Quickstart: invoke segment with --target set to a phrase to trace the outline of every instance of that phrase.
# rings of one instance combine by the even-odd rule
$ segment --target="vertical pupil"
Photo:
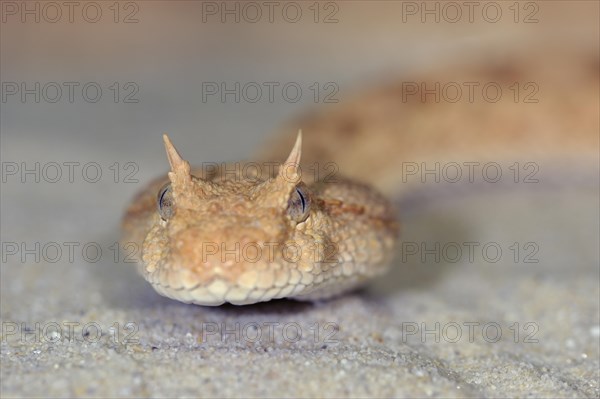
[[[301,190],[296,189],[297,192],[300,198],[302,205],[302,209],[303,213],[305,211],[306,205],[304,197],[300,191]]]
[[[168,190],[168,188],[167,188],[165,189],[164,189],[161,195],[159,202],[161,209],[163,205],[163,201],[164,197]]]

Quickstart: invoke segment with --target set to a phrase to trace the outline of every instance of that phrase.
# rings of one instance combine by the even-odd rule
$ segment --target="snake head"
[[[293,148],[286,161],[279,165],[278,169],[260,177],[227,173],[223,176],[193,176],[189,163],[182,158],[166,134],[163,138],[171,170],[168,174],[169,181],[158,193],[158,216],[144,243],[143,257],[147,274],[157,274],[149,280],[159,282],[163,286],[162,293],[179,300],[209,305],[217,305],[224,302],[245,303],[286,296],[291,288],[290,263],[315,262],[311,257],[296,253],[286,257],[285,251],[295,251],[311,240],[311,197],[308,187],[302,182],[300,165],[302,136],[300,131]]]

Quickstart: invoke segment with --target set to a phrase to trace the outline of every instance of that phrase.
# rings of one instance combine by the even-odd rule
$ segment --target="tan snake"
[[[395,197],[414,188],[414,184],[401,181],[400,171],[407,162],[418,165],[426,163],[503,160],[524,160],[544,165],[556,165],[589,159],[597,161],[598,57],[578,54],[551,58],[529,53],[501,62],[492,62],[477,68],[457,68],[427,75],[416,82],[494,82],[508,90],[500,101],[451,102],[406,95],[406,81],[359,94],[355,99],[317,112],[291,124],[304,129],[305,138],[300,133],[286,161],[282,161],[291,144],[289,134],[269,146],[262,159],[275,160],[281,167],[268,169],[266,163],[232,174],[190,168],[165,134],[164,141],[170,167],[169,175],[153,182],[135,197],[124,218],[124,242],[139,245],[139,271],[158,293],[183,302],[214,306],[224,303],[249,304],[278,298],[313,299],[327,298],[353,288],[386,271],[392,261],[399,228],[395,210],[386,197]],[[319,161],[321,166],[328,161],[335,161],[340,171],[357,180],[349,180],[337,174],[333,180],[317,179],[305,168]],[[519,101],[508,89],[516,83],[533,82],[539,90],[538,102]]]

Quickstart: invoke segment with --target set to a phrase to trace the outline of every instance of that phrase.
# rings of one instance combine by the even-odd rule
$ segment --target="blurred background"
[[[6,397],[187,394],[207,396],[281,394],[309,396],[514,395],[598,396],[598,185],[597,162],[577,191],[562,192],[559,202],[546,192],[460,200],[404,212],[403,238],[414,242],[488,240],[507,244],[535,241],[541,249],[537,265],[428,265],[405,263],[369,290],[315,308],[290,302],[241,308],[208,309],[185,305],[159,297],[115,251],[122,213],[136,191],[168,168],[160,136],[166,131],[191,163],[251,159],[289,120],[314,108],[323,111],[371,87],[460,64],[483,63],[494,54],[542,48],[560,60],[562,54],[586,54],[597,61],[599,44],[599,3],[587,1],[412,2],[390,1],[306,2],[97,1],[88,2],[3,1],[0,29],[0,77],[2,82],[0,153],[2,161],[1,234],[2,395]],[[267,318],[305,323],[334,319],[339,323],[343,350],[314,355],[304,350],[258,354],[245,347],[209,354],[201,344],[181,345],[187,333],[197,334],[202,320],[250,322]],[[506,329],[515,322],[537,322],[541,344],[533,345],[470,343],[454,346],[400,340],[403,321],[441,320],[480,321],[501,320]],[[42,323],[54,320],[96,321],[104,326],[131,321],[138,323],[141,343],[134,347],[78,342],[62,344],[10,342],[3,323]],[[202,369],[211,378],[200,392],[194,369]],[[346,375],[330,378],[348,352]],[[362,360],[364,346],[381,353]],[[72,242],[78,243],[72,260],[66,248]],[[225,372],[231,363],[239,377]],[[93,252],[98,246],[104,253],[96,259]],[[295,372],[271,374],[284,368]],[[80,251],[88,243],[90,255]],[[64,252],[55,256],[56,245]]]

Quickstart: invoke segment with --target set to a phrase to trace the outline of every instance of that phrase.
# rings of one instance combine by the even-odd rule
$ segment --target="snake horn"
[[[180,155],[174,146],[166,133],[162,135],[168,159],[172,172],[177,173],[185,170],[187,165],[187,169],[189,169],[189,165],[186,161],[182,159]]]
[[[167,134],[163,134],[163,139],[167,155],[171,170],[168,175],[172,185],[173,191],[176,197],[180,196],[191,189],[192,183],[190,168],[190,164],[182,158],[172,143]]]
[[[281,166],[279,172],[279,176],[289,181],[296,182],[300,181],[301,175],[300,164],[302,149],[302,130],[300,129],[297,136],[296,141],[292,150],[287,159]]]

